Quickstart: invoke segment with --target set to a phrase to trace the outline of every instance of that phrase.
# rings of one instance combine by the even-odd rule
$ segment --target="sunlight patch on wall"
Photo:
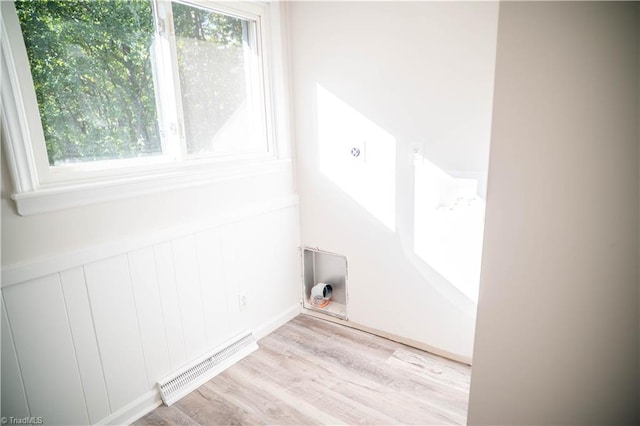
[[[319,168],[322,173],[389,229],[395,232],[395,185],[396,141],[394,137],[353,108],[321,86],[317,85],[318,138],[319,152]]]
[[[415,164],[414,199],[414,250],[417,255],[474,302],[477,303],[478,297],[484,224],[485,201],[478,196],[478,181],[474,179],[453,178],[424,157],[423,161]]]

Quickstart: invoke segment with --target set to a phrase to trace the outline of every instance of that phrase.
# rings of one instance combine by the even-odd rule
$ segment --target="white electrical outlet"
[[[424,143],[410,143],[409,148],[411,157],[410,160],[410,165],[420,165],[424,164],[425,152],[424,147]]]
[[[239,310],[242,311],[246,310],[247,308],[247,296],[244,294],[239,294],[238,297],[238,302]]]

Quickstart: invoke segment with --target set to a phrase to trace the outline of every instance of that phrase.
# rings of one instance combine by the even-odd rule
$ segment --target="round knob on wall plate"
[[[352,147],[351,150],[351,155],[354,157],[359,157],[361,153],[361,150],[357,147]]]

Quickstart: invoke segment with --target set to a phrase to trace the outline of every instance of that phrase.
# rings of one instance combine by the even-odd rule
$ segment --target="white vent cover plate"
[[[184,367],[174,372],[170,375],[159,381],[158,385],[163,402],[169,406],[225,370],[257,349],[258,345],[252,333],[249,331],[239,335],[212,351],[198,358]]]

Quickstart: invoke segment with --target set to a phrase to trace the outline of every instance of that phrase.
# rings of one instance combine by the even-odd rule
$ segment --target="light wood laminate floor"
[[[292,424],[299,425],[332,424],[392,425],[401,424],[434,425],[465,424],[466,420],[470,374],[470,367],[373,335],[309,316],[300,315],[260,341],[258,350],[170,407],[162,406],[137,421],[134,425],[245,425],[264,424],[277,425]]]

